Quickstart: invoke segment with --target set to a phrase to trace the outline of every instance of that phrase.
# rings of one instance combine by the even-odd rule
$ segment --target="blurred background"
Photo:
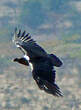
[[[1,0],[0,3],[0,110],[81,110],[81,1],[79,0]],[[56,73],[56,81],[57,83],[60,87],[64,94],[64,98],[57,98],[51,95],[49,95],[44,92],[39,90],[35,82],[32,77],[30,70],[30,68],[12,62],[13,58],[22,56],[22,54],[15,46],[12,42],[12,36],[14,32],[14,27],[17,27],[30,33],[31,33],[31,35],[37,42],[41,46],[49,53],[53,53],[63,60],[64,65],[60,68],[55,68],[57,72]]]

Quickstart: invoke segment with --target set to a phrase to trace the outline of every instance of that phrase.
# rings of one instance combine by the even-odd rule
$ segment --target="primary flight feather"
[[[38,86],[41,90],[43,90],[48,93],[58,97],[61,96],[63,96],[63,94],[59,87],[58,86],[55,81],[56,71],[54,70],[54,66],[59,67],[62,65],[62,61],[56,56],[53,54],[49,54],[41,47],[32,39],[29,33],[26,34],[26,31],[22,32],[20,31],[22,30],[17,30],[17,29],[16,27],[13,39],[13,41],[19,49],[23,52],[24,56],[21,58],[16,58],[12,61],[28,66],[30,66],[32,71],[32,75]]]

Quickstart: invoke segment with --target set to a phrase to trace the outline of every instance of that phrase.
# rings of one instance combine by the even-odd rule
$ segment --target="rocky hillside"
[[[81,55],[81,5],[81,1],[79,0],[48,0],[44,1],[40,0],[1,0],[0,3],[0,110],[80,110],[81,108]],[[55,54],[61,58],[64,64],[61,68],[55,68],[57,72],[56,73],[56,80],[58,84],[64,93],[64,97],[62,98],[56,98],[43,92],[39,90],[35,82],[32,77],[30,70],[30,68],[22,66],[23,65],[16,64],[11,61],[13,57],[14,58],[23,54],[17,49],[16,48],[12,42],[12,37],[14,30],[15,27],[21,28],[22,30],[26,30],[31,33],[32,37],[43,47],[50,53],[54,53]]]

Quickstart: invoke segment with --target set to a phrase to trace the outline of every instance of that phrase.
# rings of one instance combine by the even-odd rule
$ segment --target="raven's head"
[[[29,66],[29,65],[28,61],[24,58],[16,58],[12,60],[14,61],[12,62],[17,62],[21,64]]]
[[[12,60],[15,62],[19,62],[19,60],[20,59],[16,58]]]

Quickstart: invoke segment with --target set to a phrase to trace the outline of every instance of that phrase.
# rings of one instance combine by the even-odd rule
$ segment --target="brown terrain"
[[[28,0],[4,0],[0,1],[0,110],[81,110],[81,27],[81,2],[73,0],[75,1],[70,0],[66,1],[62,0],[58,6],[58,4],[57,0],[55,1],[51,0],[46,2],[39,0],[40,1],[34,0],[36,1],[31,0],[31,2]],[[14,31],[15,26],[17,26],[23,30],[25,29],[32,34],[32,36],[37,42],[39,44],[49,53],[53,53],[63,60],[63,66],[59,68],[55,68],[56,70],[56,81],[59,86],[63,92],[64,93],[64,97],[62,98],[58,98],[48,94],[40,90],[39,89],[36,84],[32,77],[32,75],[29,67],[24,66],[13,62],[12,61],[13,58],[22,56],[22,53],[16,48],[12,42],[12,35]],[[24,16],[26,16],[28,22],[25,22],[25,20]],[[57,6],[57,10],[53,7]],[[34,16],[36,13],[38,16]],[[39,9],[39,11],[36,10]],[[41,7],[42,4],[42,9]],[[33,6],[34,8],[31,7]]]

